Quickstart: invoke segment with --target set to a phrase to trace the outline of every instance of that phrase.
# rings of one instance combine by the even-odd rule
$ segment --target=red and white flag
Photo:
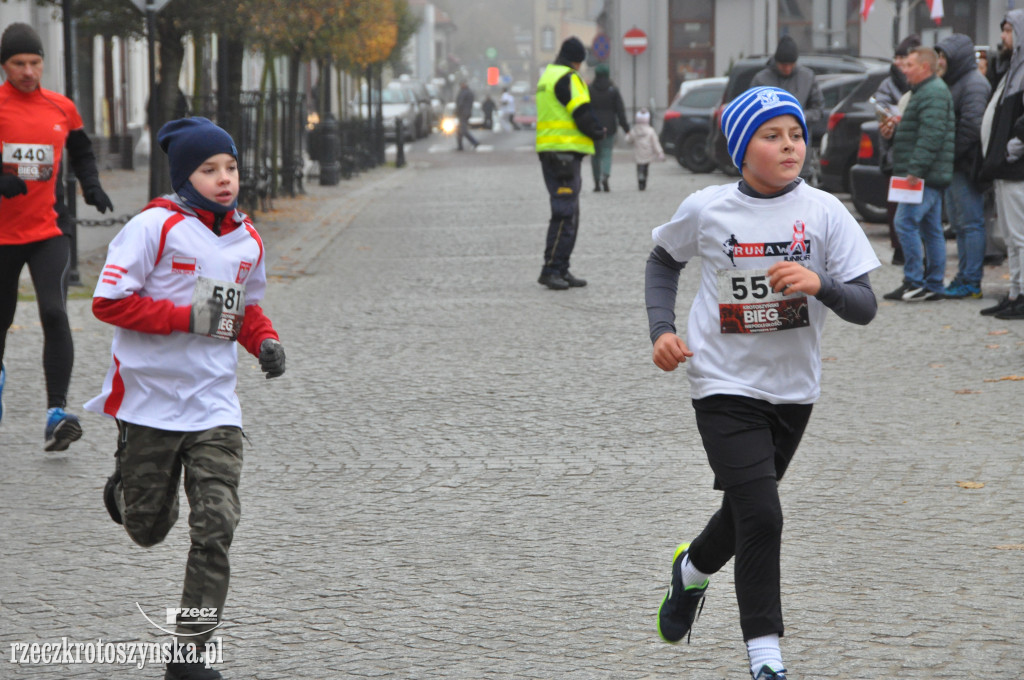
[[[928,5],[931,19],[939,26],[944,15],[943,0],[926,0]]]
[[[861,0],[861,14],[862,20],[866,21],[873,7],[874,0]]]

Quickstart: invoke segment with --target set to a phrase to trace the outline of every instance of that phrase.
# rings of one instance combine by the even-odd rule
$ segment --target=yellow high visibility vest
[[[579,106],[590,102],[589,91],[585,83],[574,70],[567,66],[549,63],[538,82],[536,98],[537,113],[536,134],[536,151],[573,151],[586,154],[594,154],[593,140],[581,132],[575,124],[572,114]],[[556,82],[566,74],[571,72],[571,101],[564,107],[555,96],[554,89]]]

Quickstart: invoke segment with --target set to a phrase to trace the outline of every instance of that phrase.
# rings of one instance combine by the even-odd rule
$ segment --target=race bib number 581
[[[785,295],[772,291],[768,281],[767,270],[736,270],[722,269],[717,271],[718,297],[720,316],[720,329],[722,333],[753,333],[779,331],[809,326],[808,301],[804,294]]]
[[[208,299],[219,299],[223,306],[218,329],[210,337],[226,340],[234,340],[238,335],[244,318],[245,300],[245,290],[243,286],[233,283],[200,276],[197,280],[193,291],[192,304],[197,305],[205,304]]]

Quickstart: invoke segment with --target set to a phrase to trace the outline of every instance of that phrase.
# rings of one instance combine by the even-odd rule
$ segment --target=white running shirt
[[[837,198],[801,183],[791,191],[774,199],[756,198],[741,193],[737,183],[704,188],[684,200],[670,222],[653,229],[653,240],[680,263],[701,256],[700,286],[689,313],[685,342],[695,355],[686,362],[692,398],[699,399],[715,394],[743,395],[775,403],[813,403],[820,395],[820,339],[828,308],[812,296],[796,293],[785,296],[770,291],[765,271],[778,261],[793,260],[844,283],[881,266],[860,225]]]
[[[103,384],[102,393],[85,404],[86,410],[106,414],[130,423],[174,431],[199,431],[218,426],[242,426],[240,405],[236,393],[237,343],[185,332],[158,335],[116,327],[112,347],[112,362]],[[246,223],[219,238],[197,218],[160,207],[151,207],[130,220],[109,245],[106,263],[93,296],[117,300],[134,294],[159,300],[169,300],[176,306],[191,304],[193,292],[199,276],[245,287],[245,304],[258,303],[264,296],[266,283],[262,244],[255,230]]]

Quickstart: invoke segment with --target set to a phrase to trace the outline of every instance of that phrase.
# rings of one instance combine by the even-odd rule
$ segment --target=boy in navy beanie
[[[178,518],[181,470],[189,503],[190,546],[175,631],[180,651],[167,665],[164,680],[220,680],[222,674],[213,667],[219,647],[211,642],[212,633],[222,623],[230,576],[228,553],[240,515],[239,487],[243,447],[241,407],[236,392],[237,342],[256,358],[266,378],[277,378],[285,372],[285,355],[278,335],[259,304],[266,291],[264,244],[248,217],[236,209],[239,188],[238,153],[230,135],[203,117],[169,121],[159,132],[158,141],[168,155],[175,194],[154,199],[112,239],[93,299],[94,316],[115,326],[111,363],[100,394],[86,404],[85,409],[115,418],[118,430],[115,470],[105,483],[103,499],[109,515],[137,544],[147,548],[163,541]]]
[[[706,188],[684,199],[671,220],[653,230],[654,247],[646,264],[646,298],[654,363],[665,372],[686,364],[697,426],[723,502],[695,538],[676,547],[668,590],[658,611],[658,634],[672,644],[689,635],[713,576],[735,559],[735,587],[751,676],[757,680],[786,680],[779,640],[784,631],[780,587],[780,557],[783,519],[778,483],[793,458],[820,391],[820,338],[830,309],[846,321],[866,325],[878,309],[867,273],[880,265],[860,225],[837,198],[805,184],[798,176],[806,151],[807,126],[796,98],[780,88],[758,87],[737,96],[723,112],[722,125],[733,161],[743,174],[741,182]],[[680,269],[696,256],[700,257],[699,291],[690,306],[685,343],[676,330],[675,301]]]

